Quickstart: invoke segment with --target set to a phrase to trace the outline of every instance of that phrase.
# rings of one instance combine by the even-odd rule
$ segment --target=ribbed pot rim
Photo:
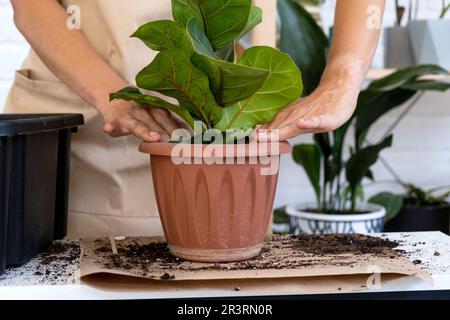
[[[255,143],[257,142],[244,145],[207,145],[203,144],[191,145],[186,144],[181,146],[187,150],[190,148],[190,153],[194,158],[199,151],[203,156],[204,151],[213,148],[217,148],[216,150],[222,149],[224,157],[231,157],[235,158],[239,156],[249,157],[270,156],[275,156],[290,153],[292,148],[288,142],[278,142],[278,149],[275,143]],[[140,146],[139,151],[143,153],[150,154],[156,156],[171,156],[174,148],[180,144],[168,143],[155,143],[143,142]],[[227,156],[228,153],[229,155],[232,149],[232,156]]]

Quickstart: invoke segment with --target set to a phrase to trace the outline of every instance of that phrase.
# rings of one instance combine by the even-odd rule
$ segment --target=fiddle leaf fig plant
[[[164,108],[174,113],[183,119],[193,128],[195,121],[201,121],[204,128],[218,130],[222,132],[232,129],[248,130],[270,121],[284,108],[302,95],[303,85],[300,71],[289,55],[270,47],[258,46],[246,50],[241,58],[236,58],[234,47],[237,41],[262,21],[262,10],[252,5],[252,0],[172,0],[173,20],[152,21],[142,26],[131,36],[138,38],[151,49],[159,52],[153,61],[136,75],[137,88],[126,88],[110,95],[110,99],[119,99],[136,102],[150,108]],[[173,104],[148,93],[155,92],[177,100],[179,104]]]

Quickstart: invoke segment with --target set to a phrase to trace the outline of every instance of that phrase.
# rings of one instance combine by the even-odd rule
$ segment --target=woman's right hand
[[[171,135],[174,130],[180,127],[169,111],[162,109],[149,109],[141,106],[133,102],[115,100],[99,110],[100,114],[103,116],[104,122],[103,131],[107,134],[113,137],[119,137],[129,135],[133,135],[142,140],[149,142],[165,142],[169,141]]]

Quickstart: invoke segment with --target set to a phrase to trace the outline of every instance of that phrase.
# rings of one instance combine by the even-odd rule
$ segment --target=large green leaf
[[[329,133],[323,133],[314,135],[314,140],[320,151],[323,157],[324,171],[324,175],[325,183],[329,183],[333,181],[339,173],[339,168],[335,162],[332,156],[332,148]]]
[[[170,49],[179,49],[184,51],[189,54],[193,51],[191,42],[187,36],[184,26],[174,21],[166,20],[162,20],[158,21],[155,21],[145,24],[137,29],[137,30],[132,36],[141,40],[149,47],[154,50],[159,51]]]
[[[139,87],[144,89],[156,91],[167,96],[175,98],[179,101],[181,107],[186,108],[192,115],[201,120],[210,128],[222,118],[222,109],[216,102],[214,97],[210,91],[208,77],[194,66],[185,52],[177,49],[171,50],[165,50],[159,53],[150,65],[143,69],[136,77],[136,82]]]
[[[194,19],[188,22],[188,34],[190,35],[196,51],[192,57],[192,62],[196,67],[202,71],[208,76],[211,90],[214,94],[219,105],[226,107],[248,98],[258,91],[267,79],[269,72],[265,70],[248,67],[243,65],[230,63],[216,58],[208,39]]]
[[[281,23],[280,36],[280,49],[291,56],[302,72],[305,87],[304,94],[308,95],[315,90],[319,84],[327,62],[327,54],[329,43],[327,38],[312,16],[299,4],[292,0],[278,0],[278,11]]]
[[[235,63],[236,55],[236,42],[231,42],[231,43],[217,50],[215,53],[219,58],[225,61],[232,62],[230,63]]]
[[[355,113],[356,119],[356,128],[355,133],[356,147],[360,148],[363,144],[368,133],[372,125],[382,116],[386,113],[398,107],[410,99],[416,92],[425,90],[442,91],[450,89],[450,84],[446,82],[434,80],[420,80],[421,76],[433,74],[448,74],[447,71],[438,66],[432,65],[420,65],[418,66],[401,69],[386,77],[379,80],[375,81],[365,90],[359,96],[357,109]]]
[[[201,9],[200,4],[204,0],[172,0],[172,12],[174,20],[184,25],[186,25],[192,18],[196,18],[200,23],[204,29],[203,18],[203,14]]]
[[[194,121],[193,119],[187,110],[180,107],[172,104],[168,102],[157,97],[142,94],[137,88],[125,88],[117,92],[110,94],[110,100],[117,99],[128,101],[133,101],[141,105],[146,106],[150,108],[162,108],[173,112],[179,116],[183,119],[193,128],[194,126]]]
[[[197,18],[215,50],[224,46],[240,36],[246,26],[249,19],[251,8],[251,0],[216,0],[212,1],[206,0],[172,0],[173,18],[177,21],[185,25],[193,18]]]
[[[368,89],[383,91],[389,91],[400,87],[405,84],[422,76],[427,75],[444,74],[448,74],[448,71],[438,66],[434,65],[421,65],[417,66],[411,67],[399,70],[388,76],[376,81],[372,82]]]
[[[355,134],[356,147],[360,148],[363,144],[371,126],[386,113],[400,106],[414,96],[416,92],[411,90],[395,89],[388,91],[369,90],[362,91],[358,99],[358,103],[355,115],[356,115]]]
[[[402,85],[402,89],[418,91],[439,91],[443,92],[449,90],[450,88],[450,83],[448,82],[441,82],[429,80],[416,80],[416,81],[405,83],[407,84]]]
[[[255,27],[262,22],[262,18],[263,14],[262,10],[260,8],[256,6],[252,6],[251,8],[249,17],[247,22],[246,25],[241,33],[241,36],[243,36],[249,32]]]
[[[290,56],[270,47],[259,46],[246,50],[238,64],[250,67],[269,71],[268,77],[264,84],[254,95],[247,99],[224,109],[222,120],[215,126],[220,130],[225,130],[231,128],[252,128],[257,125],[266,123],[272,120],[276,114],[277,114],[288,105],[298,99],[301,95],[303,87],[301,74],[298,68],[292,60]]]
[[[343,164],[343,152],[345,140],[347,133],[353,122],[353,117],[350,119],[343,125],[332,133],[333,137],[333,144],[332,148],[333,160],[334,161],[337,168],[337,169],[339,173],[341,169]]]
[[[195,52],[209,57],[215,57],[214,50],[209,40],[203,30],[200,26],[196,18],[192,18],[187,24],[186,27],[187,33],[189,36],[193,45]]]
[[[382,206],[386,209],[386,213],[385,220],[388,221],[394,218],[400,211],[403,205],[404,201],[404,195],[398,195],[388,192],[382,192],[375,195],[369,199],[369,203],[377,204]]]
[[[293,147],[293,157],[294,161],[303,167],[314,189],[317,199],[318,207],[320,207],[320,202],[321,188],[320,184],[321,168],[321,158],[322,160],[321,152],[318,147],[314,144],[300,144]]]
[[[357,186],[367,174],[371,166],[375,164],[378,159],[379,154],[382,150],[391,146],[392,144],[393,137],[389,136],[379,144],[366,147],[355,152],[346,163],[346,178],[349,183],[351,190],[355,190]]]

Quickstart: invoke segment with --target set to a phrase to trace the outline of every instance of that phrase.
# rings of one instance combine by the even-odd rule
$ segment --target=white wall
[[[400,174],[406,180],[414,182],[424,186],[433,186],[450,184],[450,93],[433,93],[425,96],[411,114],[395,132],[395,138],[394,147],[382,154]],[[16,30],[12,21],[12,11],[8,0],[0,0],[0,112],[4,102],[15,71],[20,65],[27,51],[28,46],[21,36]],[[283,164],[280,179],[280,184],[275,205],[280,205],[290,202],[313,200],[313,193],[301,168],[292,162],[288,155],[283,160]],[[420,18],[427,18],[436,17],[440,9],[440,0],[420,0]],[[335,1],[328,0],[323,9],[323,16],[325,25],[331,25]],[[393,120],[397,111],[387,117],[375,128],[371,138],[375,141],[377,137]],[[385,20],[385,25],[392,25],[395,18],[395,13],[393,9],[393,0],[388,0],[388,7]],[[375,171],[376,177],[383,180],[391,178],[386,170],[378,163]],[[381,67],[383,64],[382,41],[374,62],[374,67]],[[393,188],[389,185],[379,185],[366,189],[369,194],[386,187]],[[306,136],[296,139],[296,141],[310,141],[311,136]]]

